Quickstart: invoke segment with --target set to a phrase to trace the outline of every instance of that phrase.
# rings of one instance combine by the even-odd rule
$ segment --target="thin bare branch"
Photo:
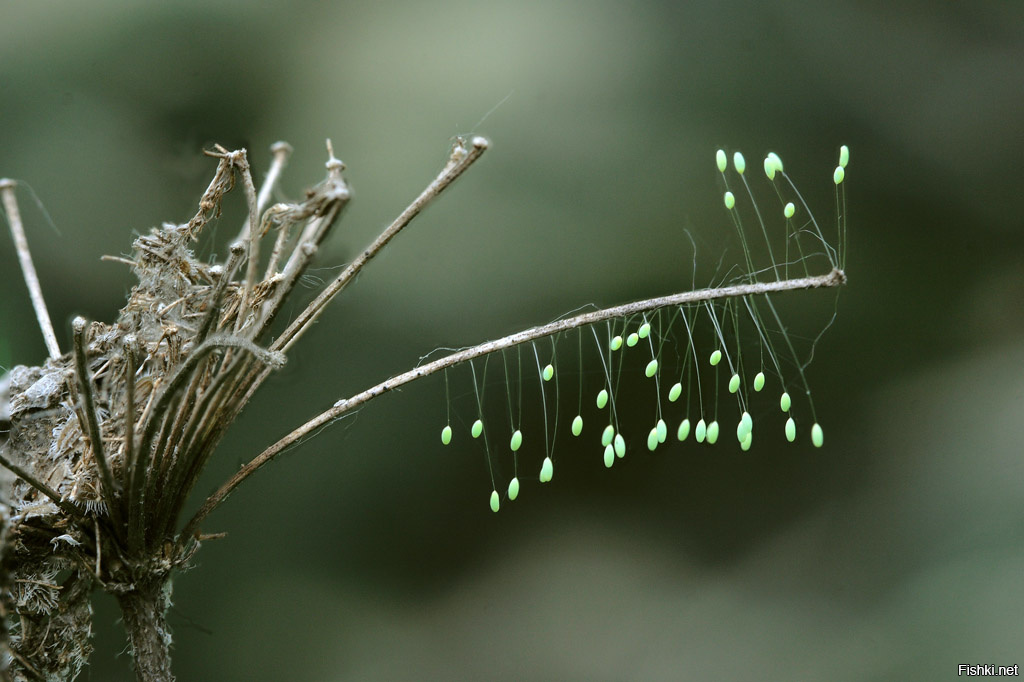
[[[475,137],[471,142],[471,148],[467,149],[462,141],[457,142],[447,164],[441,172],[405,210],[304,310],[271,346],[271,350],[288,350],[308,327],[313,323],[327,305],[359,272],[379,251],[417,216],[424,208],[477,160],[488,147],[488,141],[482,137]]]
[[[22,271],[45,343],[51,359],[58,359],[61,355],[52,324],[42,293],[38,278],[31,256],[27,240],[22,223],[14,189],[16,182],[10,179],[2,178],[0,182],[0,192]]]
[[[686,292],[644,300],[579,315],[522,331],[512,335],[459,351],[391,378],[349,398],[338,401],[334,406],[299,427],[272,445],[244,466],[207,499],[183,530],[180,542],[185,543],[197,530],[200,523],[245,479],[276,456],[311,432],[385,393],[410,382],[482,356],[559,333],[611,319],[643,313],[670,306],[676,306],[715,300],[803,289],[841,286],[847,281],[843,270],[834,269],[825,275],[761,283],[752,283]]]

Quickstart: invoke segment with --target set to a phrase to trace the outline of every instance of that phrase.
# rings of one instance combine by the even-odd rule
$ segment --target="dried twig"
[[[53,359],[59,358],[61,354],[35,269],[22,223],[14,191],[16,181],[0,177],[0,196],[5,210],[23,274],[35,312],[49,355]]]
[[[653,311],[661,308],[701,302],[803,289],[840,286],[847,281],[844,271],[835,269],[826,275],[762,283],[745,284],[688,292],[650,299],[590,312],[529,329],[454,353],[386,380],[349,398],[340,400],[331,408],[318,415],[273,444],[244,466],[207,499],[194,516],[186,525],[182,534],[182,542],[186,542],[206,516],[218,506],[248,477],[279,454],[318,428],[359,407],[370,400],[403,385],[473,359],[549,336],[606,320]]]

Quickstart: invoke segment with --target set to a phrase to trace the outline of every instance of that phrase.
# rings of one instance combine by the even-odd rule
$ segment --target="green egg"
[[[682,391],[681,383],[677,383],[672,386],[669,392],[668,398],[670,402],[676,402],[680,396]]]
[[[471,430],[471,434],[473,438],[479,438],[483,431],[483,424],[482,420],[478,419],[473,423]]]
[[[788,392],[784,392],[781,396],[780,401],[780,407],[783,412],[789,412],[791,405],[791,399]]]
[[[784,169],[783,164],[780,157],[774,152],[769,152],[766,159],[770,160],[774,168],[778,172],[782,172]]]
[[[752,432],[749,432],[741,445],[741,451],[748,451],[752,444]]]
[[[690,423],[689,419],[683,419],[678,428],[677,433],[677,439],[680,441],[685,441],[689,434],[690,430]]]
[[[840,158],[839,163],[840,167],[844,168],[844,170],[847,165],[849,160],[849,150],[846,144],[840,147]]]
[[[652,428],[648,435],[647,442],[647,446],[649,450],[653,452],[657,447],[659,443],[658,441],[657,428]]]
[[[740,386],[740,378],[738,373],[732,376],[728,386],[729,392],[735,394],[738,390]]]
[[[626,445],[624,439],[621,434],[616,434],[614,438],[613,445],[614,452],[617,457],[623,458],[626,453]]]
[[[519,493],[520,485],[517,477],[514,477],[510,482],[508,488],[508,499],[513,502],[517,497]]]
[[[795,214],[795,206],[792,202],[788,202],[784,208],[784,215],[787,219],[792,218]]]
[[[821,426],[816,423],[812,427],[812,433],[811,431],[812,441],[813,445],[818,448],[822,447],[823,443],[823,432]]]
[[[596,404],[599,409],[603,409],[607,405],[608,399],[608,392],[606,389],[602,389],[598,394],[596,400]]]
[[[516,452],[521,447],[523,438],[521,431],[517,429],[513,434],[510,441],[510,447],[513,452]]]
[[[626,342],[627,346],[632,347],[636,346],[639,340],[639,335],[635,332],[628,335]]]
[[[834,182],[837,186],[843,182],[845,176],[845,172],[843,166],[837,166],[834,172],[834,177],[833,175]]]
[[[754,380],[753,385],[755,392],[760,392],[763,388],[765,384],[765,376],[763,372],[758,372]]]
[[[695,430],[695,438],[698,443],[703,443],[705,440],[707,431],[707,427],[704,419],[700,419],[697,424]]]
[[[776,169],[770,158],[765,157],[764,162],[764,170],[766,175],[770,180],[774,180]]]
[[[615,453],[613,447],[609,445],[605,447],[603,456],[604,464],[607,468],[611,468],[614,462],[615,457]]]
[[[744,412],[740,422],[738,423],[736,431],[738,442],[742,443],[745,439],[752,429],[752,421],[748,412]]]
[[[499,512],[500,504],[500,498],[498,492],[495,490],[493,490],[490,497],[490,507],[494,513]]]
[[[610,341],[610,346],[611,350],[616,351],[620,349],[622,345],[623,341],[622,336],[617,335]]]
[[[732,210],[735,205],[735,197],[731,191],[726,191],[724,194],[724,204],[727,209]]]
[[[742,175],[745,170],[745,160],[742,154],[738,151],[734,153],[733,159],[735,170]]]
[[[450,425],[446,425],[442,430],[441,435],[441,440],[444,445],[450,444],[452,437],[452,429]]]
[[[545,457],[542,466],[540,474],[540,482],[545,483],[551,481],[553,476],[553,463],[550,457]]]
[[[719,425],[717,420],[711,422],[707,427],[706,435],[706,439],[709,444],[715,444],[717,441],[719,433]]]
[[[572,422],[571,431],[573,435],[578,437],[581,434],[583,426],[583,419],[581,415],[577,415]]]
[[[638,331],[638,335],[640,339],[644,339],[648,338],[651,329],[651,325],[645,322],[639,327]]]
[[[713,366],[717,366],[720,362],[722,358],[722,352],[716,349],[710,356],[710,364]]]
[[[726,154],[723,149],[719,149],[716,153],[716,160],[717,166],[720,172],[724,173],[726,169],[727,165],[727,159]]]
[[[615,435],[614,427],[610,424],[603,429],[601,441],[602,446],[606,446],[612,443],[612,441]]]
[[[553,378],[554,372],[553,365],[549,364],[543,369],[542,376],[544,381],[549,381]]]
[[[785,425],[785,433],[786,437],[789,442],[794,442],[796,438],[796,425],[794,420],[791,416],[787,421]]]
[[[645,373],[646,377],[650,378],[654,376],[657,371],[658,367],[658,362],[656,359],[652,359],[648,364],[645,369]]]
[[[658,438],[659,443],[665,443],[667,439],[667,425],[663,419],[659,419],[657,423],[656,427]]]

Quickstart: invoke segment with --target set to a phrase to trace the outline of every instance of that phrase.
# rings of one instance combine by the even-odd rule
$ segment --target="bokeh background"
[[[273,440],[336,400],[408,367],[433,348],[471,344],[553,318],[586,303],[608,305],[688,288],[692,276],[689,229],[708,268],[730,252],[712,155],[719,146],[744,150],[755,171],[765,151],[777,150],[825,225],[833,220],[831,173],[839,144],[849,144],[850,285],[809,373],[827,443],[821,451],[763,431],[749,454],[724,437],[715,449],[675,446],[649,456],[638,437],[634,456],[605,472],[598,448],[560,441],[552,484],[525,483],[519,501],[492,515],[485,464],[463,431],[446,451],[436,437],[445,417],[444,380],[427,380],[376,402],[265,468],[208,521],[207,530],[229,532],[198,554],[198,566],[174,583],[175,667],[182,680],[604,679],[948,679],[960,663],[1024,664],[1024,267],[1019,173],[1024,145],[1024,5],[1012,2],[608,2],[103,2],[8,3],[0,12],[0,173],[31,185],[56,230],[25,191],[21,202],[43,287],[64,348],[73,314],[111,321],[132,284],[127,268],[99,257],[128,252],[133,233],[189,217],[215,166],[199,152],[214,143],[248,147],[256,169],[266,169],[271,143],[284,138],[296,148],[281,189],[292,198],[322,177],[326,136],[346,163],[355,198],[313,274],[328,279],[434,176],[455,134],[487,134],[493,150],[360,276],[243,415],[199,486],[197,501]],[[46,356],[9,238],[0,236],[0,365],[37,364]],[[82,680],[133,680],[114,602],[97,594],[95,659]],[[209,254],[238,229],[241,203],[233,197],[218,231],[200,247]],[[812,293],[785,306],[795,326],[831,309]]]

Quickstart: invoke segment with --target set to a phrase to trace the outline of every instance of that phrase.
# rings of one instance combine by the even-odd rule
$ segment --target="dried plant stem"
[[[164,592],[166,579],[147,585],[140,585],[125,594],[117,596],[125,628],[129,635],[137,678],[141,682],[171,682],[175,679],[171,671],[171,659],[169,651],[170,635],[164,614],[167,608],[167,599]]]
[[[44,300],[36,271],[31,256],[22,223],[14,189],[16,182],[10,179],[2,178],[0,182],[0,195],[7,217],[20,264],[41,331],[51,359],[58,359],[61,354],[47,308]]]
[[[448,161],[440,173],[402,213],[314,300],[270,346],[270,350],[287,351],[312,324],[330,302],[361,270],[364,266],[439,195],[476,161],[487,150],[489,143],[484,137],[474,137],[468,150],[461,140],[456,143]],[[289,293],[295,282],[315,253],[315,248],[348,200],[350,195],[346,192],[339,195],[319,221],[310,223],[303,232],[299,243],[284,269],[276,298],[281,301]],[[262,367],[254,370],[255,374],[248,382],[247,393],[236,403],[234,411],[226,421],[230,423],[247,403],[269,374],[269,368]],[[267,305],[268,312],[257,326],[254,338],[260,338],[268,328],[280,305]],[[343,164],[335,158],[328,139],[329,160],[327,166],[332,178],[343,169]]]
[[[9,460],[0,453],[0,464],[28,483],[28,484],[48,497],[61,509],[73,517],[82,517],[81,512],[68,501],[61,499],[58,493],[24,469]]]
[[[180,541],[185,544],[198,529],[200,523],[240,484],[253,473],[276,456],[311,432],[387,392],[410,382],[482,356],[559,333],[611,319],[648,312],[665,307],[802,289],[842,286],[846,281],[845,273],[837,268],[824,275],[760,283],[752,283],[686,292],[644,300],[591,312],[525,330],[509,336],[459,351],[391,378],[349,398],[338,401],[334,406],[294,430],[245,465],[213,494],[204,503],[185,527]]]
[[[123,349],[125,360],[124,374],[125,390],[124,435],[124,459],[122,487],[127,492],[131,483],[129,475],[134,465],[135,409],[135,376],[137,365],[138,342],[135,334],[128,334],[125,338]]]
[[[86,319],[77,316],[72,322],[74,355],[79,392],[82,403],[81,410],[84,414],[87,428],[87,433],[91,448],[99,470],[103,493],[111,518],[119,534],[123,532],[121,520],[120,507],[112,473],[106,458],[92,390],[92,381],[86,356],[85,337]]]
[[[481,137],[474,137],[470,149],[457,145],[444,169],[402,213],[304,310],[271,346],[271,350],[287,351],[316,319],[333,298],[357,275],[362,268],[404,228],[435,198],[449,186],[478,159],[488,147],[488,141]]]
[[[292,151],[292,146],[282,140],[273,144],[270,149],[273,155],[273,159],[269,170],[257,198],[257,215],[261,215],[268,205],[273,190]],[[247,236],[243,233],[240,238]],[[245,227],[248,228],[248,222]]]

